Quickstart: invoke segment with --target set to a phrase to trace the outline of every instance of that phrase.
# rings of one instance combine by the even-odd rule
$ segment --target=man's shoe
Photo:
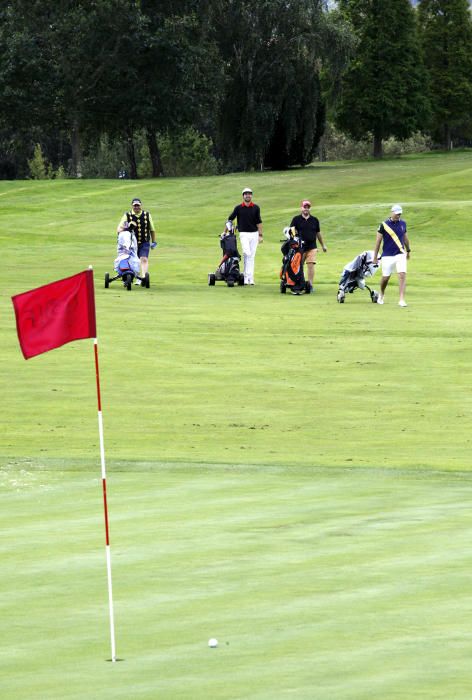
[[[379,294],[377,301],[377,304],[379,304],[383,305],[384,303],[384,299],[383,295]]]
[[[141,286],[142,282],[140,279],[136,279],[134,283],[137,286]]]
[[[403,300],[400,300],[398,304],[401,307],[407,307],[407,303]]]

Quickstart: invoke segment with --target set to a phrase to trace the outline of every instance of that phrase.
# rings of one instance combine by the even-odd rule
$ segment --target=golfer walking
[[[258,244],[263,242],[262,220],[259,206],[252,201],[253,194],[251,189],[247,187],[242,190],[243,202],[235,207],[227,219],[232,222],[236,219],[243,254],[244,270],[244,285],[255,285],[254,278],[255,257]]]
[[[157,247],[155,229],[151,213],[142,209],[142,201],[138,198],[134,198],[131,203],[132,209],[124,214],[119,223],[117,230],[118,234],[125,229],[125,224],[135,223],[135,230],[138,246],[138,256],[140,260],[141,272],[143,278],[148,271],[150,249]],[[141,285],[141,280],[137,279],[134,284]]]
[[[398,204],[394,204],[391,209],[390,217],[379,225],[374,251],[373,264],[378,264],[379,249],[382,243],[382,255],[381,259],[382,271],[382,276],[380,284],[380,292],[377,303],[384,304],[384,296],[391,274],[396,270],[399,281],[399,307],[407,307],[405,299],[407,264],[411,252],[409,239],[407,233],[407,226],[405,221],[401,219],[402,207]]]
[[[295,228],[303,243],[303,263],[306,264],[309,287],[307,293],[313,293],[314,289],[314,274],[316,262],[317,248],[317,241],[320,242],[323,252],[326,253],[327,249],[324,243],[321,233],[319,219],[311,214],[311,202],[306,199],[301,201],[301,213],[292,219],[290,226]]]

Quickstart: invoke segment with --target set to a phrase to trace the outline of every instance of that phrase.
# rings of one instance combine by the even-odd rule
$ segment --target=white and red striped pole
[[[101,468],[104,510],[106,545],[107,578],[108,582],[109,613],[110,619],[111,651],[111,661],[116,663],[116,651],[115,642],[114,619],[112,584],[111,559],[111,555],[109,531],[107,498],[105,457],[103,433],[103,423],[102,414],[98,354],[98,342],[96,337],[94,340],[94,348],[97,392],[98,412],[99,440],[100,448]]]

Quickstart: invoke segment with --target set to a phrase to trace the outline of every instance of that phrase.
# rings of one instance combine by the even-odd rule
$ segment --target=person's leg
[[[258,232],[240,232],[240,240],[243,253],[244,271],[244,280],[245,284],[254,284],[254,271],[255,255],[258,243]]]
[[[251,256],[251,251],[250,242],[249,238],[250,234],[246,232],[239,232],[240,241],[241,245],[243,261],[244,269],[244,283],[249,285],[249,260]]]
[[[406,254],[402,254],[397,256],[396,267],[398,275],[399,283],[399,306],[406,306],[405,296],[406,284],[407,260]]]
[[[382,277],[380,283],[380,291],[378,299],[379,304],[384,304],[384,295],[391,276],[393,270],[396,266],[396,262],[394,257],[382,257],[381,261],[382,271]]]
[[[306,266],[307,276],[306,274],[307,279],[313,289],[314,284],[314,279],[316,260],[316,254],[317,250],[313,249],[304,254],[303,259]]]
[[[390,279],[390,276],[382,276],[380,284],[380,292],[382,296],[383,296],[387,287],[388,283]]]
[[[380,284],[380,292],[378,296],[377,303],[380,304],[384,304],[384,294],[390,278],[390,274],[389,276],[382,276]]]
[[[140,276],[143,278],[148,271],[149,264],[148,259],[150,249],[150,245],[147,241],[143,243],[138,246],[138,254],[140,261],[141,268],[141,272]],[[136,280],[136,284],[140,285],[140,280]]]
[[[398,273],[399,283],[399,300],[401,304],[405,303],[406,278],[406,273],[404,272],[400,272]]]
[[[313,288],[314,281],[314,277],[315,263],[311,262],[307,262],[307,274],[308,280],[310,283]]]
[[[259,240],[258,232],[252,232],[250,239],[250,256],[248,260],[248,275],[250,284],[254,284],[254,280],[255,258],[258,245],[258,238]]]

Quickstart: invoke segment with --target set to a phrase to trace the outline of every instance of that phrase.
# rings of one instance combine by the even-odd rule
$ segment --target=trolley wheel
[[[211,273],[209,273],[208,276],[208,285],[211,286],[215,286],[216,278],[215,274]]]
[[[109,273],[105,273],[105,278],[104,285],[106,289],[109,288],[110,281],[110,277]]]
[[[374,291],[371,291],[371,299],[372,303],[377,303],[378,297],[378,292]]]
[[[146,272],[144,278],[143,283],[144,281],[144,287],[148,289],[150,288],[150,278],[149,273]]]
[[[133,275],[127,274],[125,280],[125,285],[128,291],[131,291],[132,287],[132,285]]]
[[[227,286],[230,287],[234,287],[234,280],[231,279],[227,281]]]
[[[345,293],[341,290],[339,290],[337,296],[337,301],[340,303],[344,303],[345,301]]]
[[[238,281],[239,286],[244,286],[244,275],[240,273]]]
[[[286,294],[286,285],[284,281],[281,281],[280,284],[280,293],[282,294]]]

